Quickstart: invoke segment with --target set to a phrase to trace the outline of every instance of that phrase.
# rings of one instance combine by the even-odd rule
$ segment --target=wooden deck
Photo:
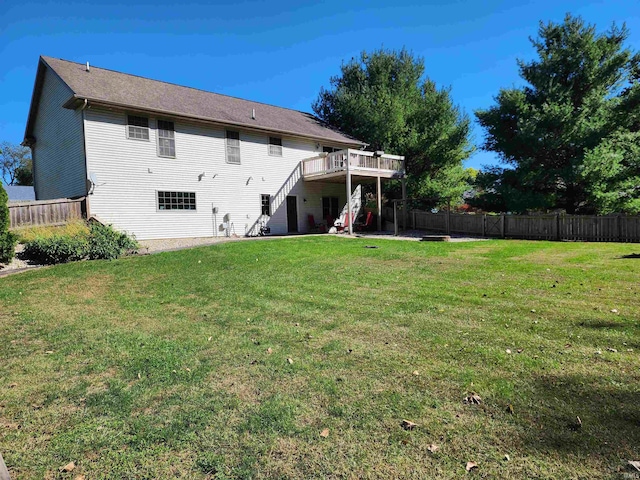
[[[302,161],[302,173],[305,181],[330,181],[343,183],[348,174],[354,177],[358,177],[364,180],[369,179],[373,181],[377,178],[388,179],[400,179],[405,177],[404,157],[395,155],[348,149],[335,152],[322,154]]]

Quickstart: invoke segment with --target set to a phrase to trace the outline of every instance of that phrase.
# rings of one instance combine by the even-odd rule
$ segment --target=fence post
[[[394,217],[393,215],[394,221],[394,236],[398,236],[398,228],[397,209],[397,202],[393,202],[394,208]]]
[[[556,233],[555,237],[556,241],[560,241],[561,240],[560,229],[560,218],[559,214],[556,214],[555,217],[555,227]]]
[[[482,223],[482,236],[485,237],[486,235],[486,214],[483,214]]]
[[[617,213],[616,218],[616,241],[619,242],[621,241],[621,236],[622,238],[621,231],[621,223],[620,219],[621,215]]]
[[[447,210],[447,213],[445,218],[446,230],[446,234],[449,235],[450,233],[450,210]]]
[[[416,211],[414,208],[412,211],[412,227],[413,229],[417,229],[416,224]]]
[[[503,212],[501,215],[501,237],[504,238],[505,238],[506,234],[505,229],[505,215]]]

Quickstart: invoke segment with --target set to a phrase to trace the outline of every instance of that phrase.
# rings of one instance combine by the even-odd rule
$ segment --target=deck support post
[[[382,201],[381,182],[381,178],[378,174],[377,179],[377,207],[378,211],[377,222],[377,229],[378,231],[382,231]],[[378,161],[379,163],[379,158]]]
[[[350,161],[350,152],[347,148],[346,155],[346,178],[347,200],[347,210],[348,232],[349,234],[353,234],[353,228],[352,209],[351,204],[352,186],[351,182]]]
[[[402,181],[402,202],[403,206],[402,215],[402,225],[404,230],[407,230],[407,213],[408,207],[407,203],[406,182],[406,176],[403,176]]]

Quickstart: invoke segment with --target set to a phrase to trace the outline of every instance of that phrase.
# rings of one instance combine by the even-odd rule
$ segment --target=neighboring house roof
[[[9,202],[35,201],[35,191],[33,186],[16,186],[8,185],[3,187],[7,193]]]
[[[207,121],[216,123],[280,133],[357,146],[366,146],[364,142],[352,138],[330,127],[312,114],[186,87],[92,66],[86,72],[86,65],[59,59],[42,56],[40,60],[25,136],[25,142],[32,137],[32,131],[44,73],[43,63],[51,68],[71,90],[70,98],[64,106],[75,109],[87,100],[91,104],[111,106]],[[251,116],[255,109],[255,120]]]

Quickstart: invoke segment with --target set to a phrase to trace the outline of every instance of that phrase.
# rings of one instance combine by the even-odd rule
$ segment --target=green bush
[[[8,263],[13,259],[15,252],[15,246],[17,241],[17,237],[8,231],[9,227],[9,220],[8,197],[6,191],[0,182],[0,263]]]
[[[88,247],[88,239],[83,236],[56,235],[49,237],[40,237],[25,243],[24,254],[26,257],[40,264],[55,264],[81,260],[87,257]]]
[[[105,226],[96,222],[90,225],[88,233],[80,231],[76,234],[71,234],[44,236],[39,236],[25,243],[24,255],[28,258],[41,264],[55,264],[86,259],[115,259],[125,254],[136,250],[138,245],[134,238],[124,233],[116,231],[109,225]]]
[[[138,245],[134,238],[124,233],[116,231],[109,225],[105,225],[95,222],[90,225],[88,259],[115,259],[126,253],[137,250]]]

